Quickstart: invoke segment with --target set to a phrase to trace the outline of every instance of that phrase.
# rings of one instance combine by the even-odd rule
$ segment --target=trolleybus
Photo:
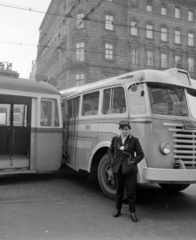
[[[138,165],[138,183],[157,183],[162,187],[168,190],[179,191],[183,190],[193,183],[196,183],[196,90],[193,86],[188,72],[182,69],[173,68],[164,71],[152,70],[141,70],[102,80],[82,86],[78,86],[70,89],[61,90],[62,100],[65,106],[64,111],[64,123],[67,130],[64,142],[64,149],[66,157],[66,164],[77,171],[84,170],[90,173],[96,172],[101,189],[107,197],[113,198],[115,194],[114,178],[110,167],[107,153],[111,142],[112,137],[119,134],[118,125],[119,121],[123,119],[129,119],[131,126],[131,133],[139,138],[145,155],[145,157]]]
[[[62,159],[62,148],[63,130],[61,104],[61,99],[60,94],[56,88],[49,84],[44,82],[40,82],[33,80],[16,78],[4,76],[0,76],[0,156],[0,175],[8,174],[25,173],[40,172],[57,170],[60,168]]]

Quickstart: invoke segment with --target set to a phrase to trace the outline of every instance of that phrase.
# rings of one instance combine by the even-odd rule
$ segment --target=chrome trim
[[[177,168],[182,168],[182,164],[178,164],[180,160],[181,162],[186,169],[196,169],[196,130],[192,129],[185,129],[185,124],[181,123],[166,123],[166,122],[162,124],[166,127],[168,127],[168,131],[172,133],[173,137],[173,158],[175,161],[174,167]]]

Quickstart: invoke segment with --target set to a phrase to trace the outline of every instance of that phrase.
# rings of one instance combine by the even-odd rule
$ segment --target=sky
[[[19,77],[24,78],[29,78],[32,66],[32,61],[36,60],[37,52],[37,47],[39,36],[39,28],[45,15],[44,13],[37,13],[32,11],[22,10],[14,7],[19,7],[27,9],[38,10],[46,12],[50,4],[51,0],[0,0],[0,62],[8,62],[13,64],[12,70],[19,72]],[[1,6],[6,5],[10,6],[12,7]]]

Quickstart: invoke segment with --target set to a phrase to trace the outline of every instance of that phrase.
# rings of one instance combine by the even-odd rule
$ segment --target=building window
[[[133,21],[131,21],[131,35],[136,36],[138,36],[138,33],[137,22]]]
[[[176,44],[180,44],[181,42],[181,35],[180,31],[176,30],[175,31],[175,42]]]
[[[138,60],[138,49],[133,48],[132,50],[131,48],[131,63],[134,64],[138,64],[139,63]]]
[[[167,41],[167,28],[162,27],[161,30],[161,41]]]
[[[146,11],[151,12],[153,11],[152,0],[147,0]]]
[[[193,72],[194,72],[194,58],[188,58],[188,71]]]
[[[188,14],[188,21],[193,21],[193,11],[190,11],[189,9]]]
[[[177,55],[175,57],[175,66],[178,62],[182,62],[181,59],[181,57]]]
[[[167,68],[168,66],[168,58],[167,54],[163,53],[161,53],[161,67],[163,68]]]
[[[131,0],[131,6],[135,8],[138,8],[138,0]]]
[[[84,61],[84,42],[79,42],[81,43],[76,43],[76,61],[80,62],[83,61]]]
[[[154,63],[154,53],[151,51],[147,51],[147,66],[149,66],[153,67]]]
[[[106,43],[105,46],[105,58],[109,60],[113,60],[113,45],[111,44]]]
[[[114,26],[113,28],[113,16],[107,15],[105,17],[105,29],[109,30],[113,30]]]
[[[194,46],[194,34],[192,33],[188,33],[188,46]]]
[[[84,16],[83,12],[82,14],[77,14],[76,27],[79,29],[84,27],[84,21],[82,21],[82,20]]]
[[[82,73],[79,74],[79,73],[75,75],[75,78],[76,86],[84,85],[84,74]]]
[[[175,18],[180,18],[180,8],[175,8]]]
[[[161,8],[161,15],[167,15],[167,10],[166,5],[162,5]]]
[[[146,26],[146,38],[148,38],[152,39],[153,37],[153,33],[152,29],[153,31],[153,26],[148,24]]]

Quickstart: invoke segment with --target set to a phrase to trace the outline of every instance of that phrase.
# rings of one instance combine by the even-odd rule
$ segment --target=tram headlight
[[[162,154],[166,155],[170,153],[172,149],[172,147],[170,143],[165,142],[160,145],[160,150]]]

